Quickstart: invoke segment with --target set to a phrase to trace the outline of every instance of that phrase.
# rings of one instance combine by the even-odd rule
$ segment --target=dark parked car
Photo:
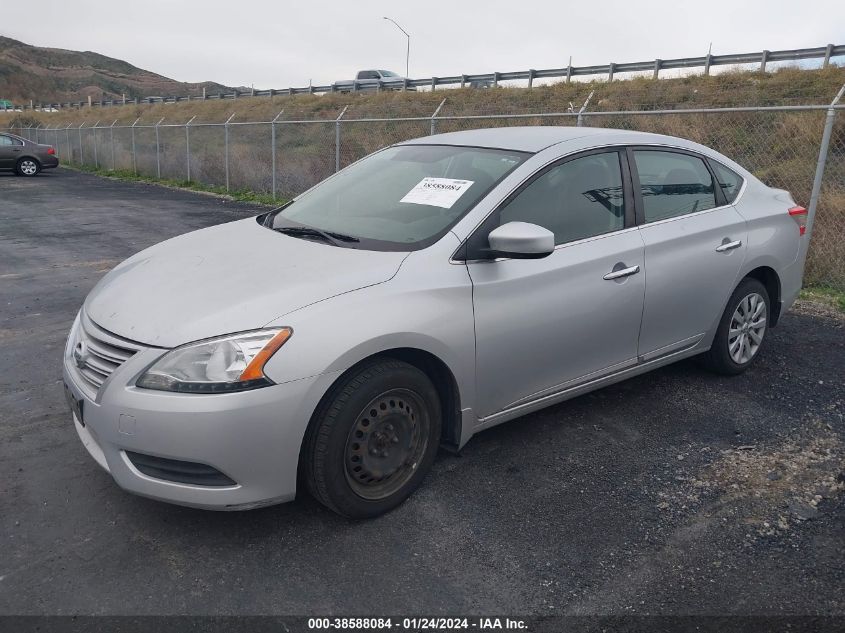
[[[55,150],[51,145],[39,144],[12,134],[2,133],[0,137],[0,170],[13,170],[20,176],[35,176],[43,169],[56,167],[60,164]]]

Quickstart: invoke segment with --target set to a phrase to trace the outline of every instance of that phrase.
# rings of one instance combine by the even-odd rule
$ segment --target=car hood
[[[124,338],[152,346],[171,347],[205,338],[258,328],[292,311],[327,298],[386,281],[395,275],[407,253],[356,250],[290,237],[265,228],[251,218],[196,231],[166,241],[140,252],[118,265],[99,282],[87,297],[84,307],[86,314],[101,327]]]

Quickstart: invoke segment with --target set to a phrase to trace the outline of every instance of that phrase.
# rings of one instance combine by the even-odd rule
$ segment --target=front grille
[[[210,487],[226,487],[235,486],[236,482],[218,470],[206,464],[170,459],[127,451],[126,455],[138,471],[150,477],[167,481]]]
[[[101,387],[114,371],[141,349],[139,345],[121,338],[100,328],[83,314],[70,351],[70,362],[81,380],[81,386],[85,386],[91,391],[91,395],[95,396]]]

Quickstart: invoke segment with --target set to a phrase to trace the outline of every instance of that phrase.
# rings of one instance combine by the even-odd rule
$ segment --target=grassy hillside
[[[181,82],[135,67],[127,62],[92,52],[82,52],[32,46],[6,37],[0,37],[0,97],[18,103],[28,103],[31,99],[37,101],[85,101],[90,95],[94,100],[120,98],[123,93],[129,98],[157,95],[172,95],[201,94],[203,86],[210,92],[230,91],[231,89],[211,82],[195,84]]]
[[[225,121],[234,112],[236,121],[270,121],[283,107],[285,112],[281,119],[334,119],[343,107],[350,106],[344,118],[399,116],[430,116],[442,99],[447,99],[440,115],[502,114],[568,111],[570,104],[578,108],[592,90],[594,94],[589,107],[590,111],[675,109],[682,108],[816,104],[828,104],[845,80],[845,68],[833,66],[823,70],[805,70],[786,68],[772,73],[742,72],[724,73],[707,77],[702,75],[673,79],[638,78],[626,80],[562,83],[526,88],[503,88],[485,90],[445,89],[432,92],[400,92],[252,97],[242,97],[236,100],[183,102],[174,104],[131,105],[35,114],[45,124],[65,124],[84,120],[109,119],[129,123],[140,117],[142,122],[154,123],[163,117],[169,122],[185,121],[196,115],[196,123]]]

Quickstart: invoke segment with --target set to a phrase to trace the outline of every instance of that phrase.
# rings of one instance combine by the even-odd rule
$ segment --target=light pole
[[[406,72],[405,77],[409,79],[409,64],[410,42],[410,35],[394,20],[386,16],[382,18],[391,22],[405,35],[407,39],[406,62]]]

